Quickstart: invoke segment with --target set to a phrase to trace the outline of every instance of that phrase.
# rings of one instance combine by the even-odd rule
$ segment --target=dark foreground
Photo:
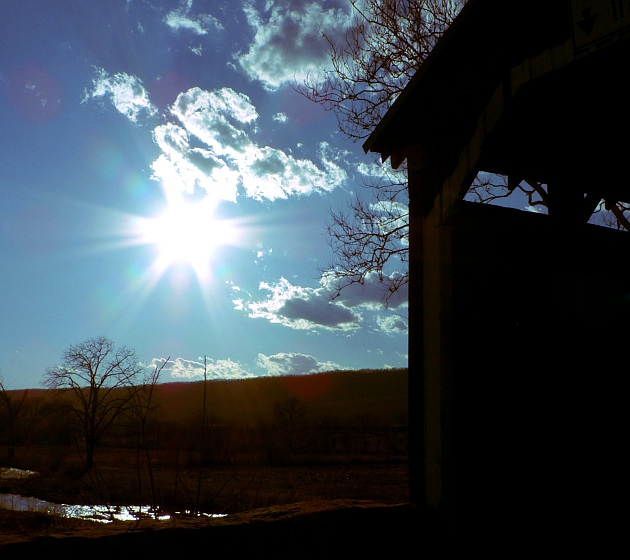
[[[437,531],[417,509],[407,504],[393,505],[354,500],[304,502],[258,509],[212,520],[182,519],[171,522],[154,523],[146,521],[132,527],[110,526],[79,528],[67,534],[52,534],[0,545],[0,557],[5,558],[35,558],[42,554],[48,557],[116,558],[123,554],[125,558],[142,557],[153,559],[216,554],[245,558],[247,554],[264,553],[276,558],[357,557],[364,554],[368,557],[399,558],[410,556],[415,552],[430,552],[429,548],[439,544]]]
[[[0,522],[0,559],[52,557],[103,559],[124,558],[170,559],[195,555],[243,558],[249,559],[252,554],[268,556],[275,559],[342,558],[374,558],[378,560],[401,558],[466,558],[479,555],[484,558],[561,557],[609,558],[618,556],[620,550],[627,550],[627,524],[618,516],[603,516],[597,511],[588,519],[576,519],[541,509],[538,513],[515,510],[498,512],[488,517],[480,512],[455,522],[443,517],[435,511],[412,506],[408,503],[390,504],[367,500],[338,499],[301,502],[259,508],[218,518],[176,517],[169,521],[118,522],[106,525],[92,522],[71,524],[29,534],[4,534]]]

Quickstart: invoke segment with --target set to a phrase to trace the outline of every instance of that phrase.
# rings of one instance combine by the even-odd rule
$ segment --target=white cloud
[[[315,190],[331,190],[329,182],[329,176],[312,161],[303,159],[297,159],[277,149],[266,146],[261,148],[252,146],[243,156],[242,160],[244,172],[242,179],[242,184],[248,196],[260,200],[264,198],[272,200],[279,198],[286,198],[290,195],[308,194]]]
[[[274,115],[273,120],[281,123],[284,123],[288,121],[288,118],[286,114],[282,112],[281,112]]]
[[[292,285],[287,279],[281,278],[275,283],[262,282],[258,288],[269,293],[266,299],[256,302],[251,296],[247,299],[242,297],[233,300],[235,309],[248,312],[250,318],[260,318],[295,329],[311,330],[320,329],[335,331],[349,331],[359,328],[363,320],[362,310],[384,312],[383,297],[383,285],[379,280],[378,273],[369,273],[363,283],[347,285],[333,301],[332,297],[337,295],[336,280],[325,274],[320,280],[320,286],[316,288],[306,288]],[[379,328],[391,334],[406,332],[406,320],[402,317],[377,316],[376,321]],[[387,312],[391,313],[396,309],[406,309],[408,300],[407,285],[403,285],[388,301]]]
[[[376,319],[377,323],[382,331],[388,334],[408,334],[408,323],[407,318],[396,314],[392,315],[378,316]]]
[[[210,27],[220,30],[223,28],[219,21],[209,14],[202,14],[195,16],[191,16],[190,13],[193,4],[193,0],[183,0],[178,9],[173,10],[167,14],[164,20],[167,25],[176,32],[183,29],[198,35],[206,35]]]
[[[403,247],[409,247],[409,241],[408,235],[409,227],[409,208],[407,204],[390,200],[382,200],[375,203],[371,203],[369,206],[375,218],[373,223],[383,234],[388,236],[392,244],[398,243]]]
[[[93,90],[85,94],[84,101],[94,98],[101,97],[108,97],[116,109],[135,123],[139,116],[143,113],[148,116],[154,116],[157,112],[156,107],[150,102],[148,94],[140,79],[134,76],[124,73],[118,73],[110,77],[105,70],[99,68],[97,77],[93,81]]]
[[[210,150],[191,146],[189,136],[185,129],[173,123],[157,126],[153,133],[154,140],[163,152],[152,164],[153,178],[162,181],[167,188],[171,188],[191,194],[198,188],[202,189],[207,193],[224,200],[235,201],[237,194],[238,175],[237,170],[230,168],[224,160],[218,157]]]
[[[260,289],[270,292],[269,297],[262,301],[252,301],[246,302],[241,299],[235,301],[235,306],[248,311],[250,317],[266,319],[273,323],[278,323],[294,329],[313,329],[320,328],[328,330],[350,330],[358,328],[361,316],[343,305],[331,301],[329,291],[325,288],[305,288],[294,286],[282,277],[276,284],[260,283]]]
[[[327,174],[328,182],[331,187],[327,190],[332,190],[336,185],[341,184],[346,180],[347,174],[337,162],[341,160],[348,152],[345,150],[334,150],[327,142],[323,141],[318,144],[318,155]]]
[[[153,139],[163,152],[152,164],[153,178],[162,182],[166,189],[191,193],[199,190],[216,199],[236,201],[238,193],[257,200],[285,199],[292,196],[331,191],[346,181],[348,173],[335,161],[340,159],[327,143],[321,142],[317,150],[318,163],[308,159],[298,159],[282,150],[268,146],[260,146],[254,141],[259,116],[249,97],[228,88],[209,91],[196,87],[179,94],[169,111],[180,123],[170,122],[157,126],[153,132]],[[84,100],[107,97],[117,110],[135,123],[141,115],[154,116],[157,111],[141,81],[136,77],[121,72],[111,77],[101,68],[90,92],[86,92]],[[284,117],[280,113],[274,119],[282,121]]]
[[[170,111],[181,124],[170,123],[156,128],[153,137],[164,153],[153,163],[154,178],[163,181],[167,187],[191,192],[200,187],[210,195],[235,202],[238,191],[255,200],[272,200],[332,190],[346,181],[346,172],[334,161],[335,155],[327,143],[321,143],[318,152],[320,166],[308,159],[297,159],[281,150],[268,146],[260,146],[253,140],[259,115],[248,97],[229,88],[208,91],[196,87],[179,94]]]
[[[286,0],[278,2],[268,2],[263,13],[259,13],[251,3],[245,5],[244,9],[249,25],[256,30],[254,38],[248,52],[237,56],[238,62],[251,79],[260,81],[265,88],[272,90],[294,80],[302,81],[309,75],[318,74],[322,67],[330,64],[327,41],[322,37],[322,32],[334,40],[341,38],[351,23],[352,19],[349,2],[320,2]]]
[[[360,174],[368,178],[370,185],[375,186],[383,185],[393,196],[370,204],[369,207],[375,216],[380,216],[381,220],[374,223],[385,233],[390,233],[394,230],[398,231],[397,237],[402,246],[408,246],[408,218],[409,211],[406,188],[401,187],[392,187],[392,185],[403,185],[407,183],[406,172],[393,170],[390,161],[383,163],[361,163],[356,167]]]
[[[363,175],[370,178],[382,180],[386,183],[406,183],[407,179],[406,172],[402,168],[399,170],[392,169],[391,164],[391,159],[389,159],[385,162],[372,162],[370,163],[362,162],[357,165],[357,170]]]
[[[369,272],[364,278],[362,282],[358,282],[345,286],[340,292],[335,301],[338,301],[349,308],[360,307],[373,310],[383,310],[383,296],[386,295],[385,286],[390,285],[382,283],[377,272]],[[387,303],[388,309],[395,309],[406,306],[408,302],[408,284],[401,285],[396,293],[391,295]],[[329,295],[337,292],[336,287],[338,282],[332,273],[329,275],[324,275],[321,281],[323,286],[327,286]],[[388,276],[388,280],[393,280],[401,273],[395,272]]]
[[[202,358],[197,361],[185,359],[180,357],[174,360],[170,360],[163,370],[165,372],[170,372],[171,376],[176,379],[190,380],[195,379],[203,379],[205,368],[207,379],[240,379],[254,377],[254,375],[246,371],[240,364],[229,359],[219,360],[207,359],[205,366]],[[151,367],[159,367],[164,363],[164,359],[153,359]]]
[[[184,126],[188,132],[194,135],[220,155],[236,157],[252,146],[252,143],[242,125],[252,124],[258,118],[258,114],[248,97],[244,94],[236,92],[229,88],[224,88],[210,92],[197,87],[180,94],[170,110]]]
[[[267,370],[267,374],[272,376],[285,375],[298,375],[343,369],[337,364],[333,362],[318,362],[313,356],[297,353],[280,353],[269,356],[260,353],[258,356],[257,365],[262,368]]]
[[[170,373],[171,377],[176,380],[202,380],[205,372],[207,380],[222,380],[251,378],[258,376],[246,370],[241,364],[230,359],[221,359],[215,360],[207,357],[205,365],[203,357],[193,360],[180,357],[174,360],[170,360],[163,369],[164,374]],[[280,353],[268,356],[259,352],[256,365],[263,370],[270,376],[285,375],[297,375],[346,369],[331,361],[320,362],[312,356],[298,353]],[[152,369],[164,365],[165,359],[161,358],[155,358],[148,367]]]

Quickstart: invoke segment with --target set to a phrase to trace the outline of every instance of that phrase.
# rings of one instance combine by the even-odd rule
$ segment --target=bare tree
[[[136,423],[136,433],[137,443],[136,450],[137,454],[136,459],[139,497],[142,498],[141,486],[140,463],[140,457],[141,449],[144,450],[149,476],[151,490],[153,511],[155,512],[157,507],[156,493],[154,475],[148,435],[148,422],[150,413],[155,411],[155,406],[152,401],[156,386],[158,385],[160,375],[165,366],[169,363],[170,355],[160,366],[156,365],[151,373],[147,374],[138,390],[131,392],[133,404],[131,411]]]
[[[5,387],[1,374],[0,376],[0,412],[5,411],[2,415],[4,417],[7,433],[7,461],[9,465],[14,458],[15,450],[17,422],[29,390],[24,390],[20,398],[18,394],[13,394]]]
[[[604,199],[600,202],[590,220],[610,228],[630,231],[630,203],[618,201],[612,201]]]
[[[405,174],[388,170],[379,178],[373,177],[364,185],[371,196],[369,200],[363,195],[357,193],[344,210],[330,212],[331,220],[327,226],[328,237],[332,252],[332,257],[320,271],[332,281],[335,297],[340,295],[342,290],[350,284],[363,284],[375,274],[383,290],[383,299],[385,304],[408,283],[409,232],[408,185]]]
[[[476,202],[489,204],[510,197],[519,192],[526,197],[529,207],[535,208],[544,213],[548,207],[548,198],[547,185],[536,181],[526,179],[518,183],[511,183],[507,177],[480,173],[467,193],[467,198]],[[630,231],[630,203],[615,200],[601,199],[597,205],[593,213],[590,217],[589,222],[614,229]]]
[[[205,429],[207,406],[207,359],[204,355],[204,368],[203,391],[203,400],[201,424],[200,435],[200,457],[196,498],[195,511],[198,515],[200,513],[199,508],[200,497],[204,457],[204,449]]]
[[[274,403],[273,411],[281,432],[284,434],[286,443],[289,451],[293,452],[297,451],[304,438],[304,432],[306,425],[306,407],[304,403],[295,397],[283,401]]]
[[[134,351],[123,346],[117,350],[112,341],[104,337],[97,337],[69,347],[63,354],[63,363],[46,371],[44,383],[47,388],[68,391],[72,398],[72,411],[84,440],[85,452],[85,472],[94,465],[94,451],[102,437],[114,422],[134,404],[135,394],[138,389],[135,384],[143,367],[139,362]]]
[[[351,0],[355,20],[345,34],[345,40],[340,45],[324,33],[323,37],[327,40],[332,64],[330,68],[323,70],[324,76],[312,75],[302,84],[295,86],[299,92],[336,114],[341,132],[354,139],[364,138],[370,133],[423,62],[464,4],[466,0]]]
[[[344,41],[338,43],[323,33],[323,38],[328,42],[331,66],[321,74],[309,76],[304,84],[296,84],[295,89],[308,98],[335,113],[341,131],[352,140],[359,140],[369,135],[423,62],[464,4],[465,0],[366,0],[351,2],[354,13],[353,23],[346,32]],[[346,210],[332,211],[328,231],[333,257],[321,271],[331,282],[337,296],[349,284],[361,284],[375,274],[383,287],[385,303],[408,282],[408,188],[405,170],[396,172],[384,166],[378,173],[365,175],[365,191],[350,202]]]
[[[367,137],[378,124],[465,4],[467,0],[352,0],[354,19],[343,40],[338,42],[323,32],[323,38],[328,44],[331,66],[317,74],[312,74],[302,83],[294,86],[297,91],[336,115],[340,131],[354,141]],[[408,203],[409,197],[405,168],[396,174],[384,164],[380,176],[366,175],[365,188],[341,211],[332,211],[328,231],[333,257],[321,271],[335,287],[337,296],[347,285],[364,283],[368,277],[375,274],[383,286],[385,303],[408,282]],[[528,204],[545,212],[547,205],[547,187],[539,182],[527,180],[512,184],[507,177],[480,173],[469,189],[467,199],[482,203],[495,203],[519,193],[526,198]],[[602,225],[630,230],[630,206],[616,201],[602,201],[591,220]]]

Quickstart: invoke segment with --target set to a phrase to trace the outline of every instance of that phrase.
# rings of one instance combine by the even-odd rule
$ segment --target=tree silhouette
[[[336,115],[340,131],[354,141],[365,139],[376,127],[464,6],[467,0],[356,0],[351,2],[354,13],[353,23],[348,29],[343,40],[338,42],[324,33],[331,61],[330,67],[308,76],[304,82],[294,86],[297,91]],[[332,211],[328,231],[333,257],[320,271],[334,286],[336,296],[348,285],[364,283],[375,274],[383,287],[385,303],[408,282],[408,191],[405,163],[395,172],[385,163],[380,170],[366,173],[363,190],[342,211]],[[512,182],[506,177],[481,172],[468,190],[467,199],[482,203],[495,203],[519,193],[529,205],[545,211],[547,207],[547,185],[527,179]],[[601,200],[590,220],[606,226],[630,230],[630,205],[617,201]]]
[[[323,70],[324,76],[312,74],[296,88],[299,92],[336,114],[340,130],[350,138],[359,139],[368,136],[406,85],[411,77],[421,65],[464,4],[466,0],[365,0],[361,2],[354,0],[351,2],[354,13],[353,25],[347,30],[344,40],[340,45],[324,33],[324,37],[328,43],[332,66]]]
[[[391,0],[367,0],[363,2],[353,1],[354,21],[340,44],[324,34],[324,38],[328,43],[332,66],[321,74],[309,76],[304,83],[294,85],[298,92],[336,114],[340,131],[354,141],[367,137],[375,127],[421,65],[464,4],[465,0],[437,0],[415,1]],[[321,271],[331,282],[337,296],[347,285],[364,283],[375,275],[383,288],[383,298],[385,303],[408,282],[408,204],[409,196],[405,168],[396,173],[388,165],[366,172],[364,185],[371,196],[358,195],[342,211],[332,211],[328,231],[333,257]]]
[[[124,347],[117,349],[112,341],[104,337],[97,337],[69,347],[63,354],[63,363],[46,371],[44,383],[47,388],[60,390],[70,393],[72,410],[84,442],[85,458],[84,471],[89,470],[94,464],[94,451],[105,432],[125,412],[134,406],[135,394],[139,389],[135,384],[143,367],[139,362],[134,351]]]
[[[393,295],[399,292],[409,281],[408,265],[409,251],[409,196],[406,175],[389,170],[380,177],[364,185],[371,195],[369,201],[363,196],[357,193],[354,199],[349,202],[347,208],[330,212],[331,219],[327,226],[329,244],[332,250],[332,256],[319,271],[327,276],[335,290],[334,295],[339,296],[344,288],[352,284],[363,284],[376,278],[382,288],[384,302],[388,303]]]
[[[19,395],[14,395],[6,389],[1,374],[0,376],[0,411],[4,410],[4,417],[7,433],[7,461],[9,464],[13,461],[15,453],[16,433],[17,421],[22,411],[23,406],[29,390],[26,390],[22,393],[21,398],[13,398]]]
[[[153,402],[153,397],[162,371],[170,360],[170,356],[160,365],[155,365],[151,373],[146,375],[141,385],[135,390],[131,391],[132,401],[133,405],[131,410],[136,426],[136,436],[137,440],[136,451],[136,460],[139,497],[141,493],[140,454],[143,449],[148,470],[152,497],[152,506],[155,513],[157,507],[157,503],[153,464],[151,456],[148,434],[148,423],[150,415],[156,408]]]

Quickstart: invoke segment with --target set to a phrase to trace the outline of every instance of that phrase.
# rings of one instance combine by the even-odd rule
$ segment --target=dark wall
[[[575,512],[591,506],[606,508],[617,502],[627,469],[623,451],[626,445],[627,407],[624,384],[629,367],[626,354],[630,333],[630,234],[588,225],[573,231],[555,229],[548,216],[477,204],[464,204],[452,218],[453,233],[453,373],[452,384],[455,498],[461,507],[482,502],[492,508],[520,507],[554,511],[558,507]]]

